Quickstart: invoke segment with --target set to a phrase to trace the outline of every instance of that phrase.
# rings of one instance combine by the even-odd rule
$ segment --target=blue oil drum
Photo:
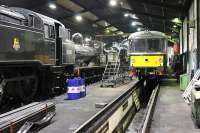
[[[67,92],[68,100],[75,100],[80,98],[80,87],[79,80],[77,79],[72,79],[68,80],[68,91]]]
[[[86,92],[85,79],[80,79],[80,95],[81,97],[85,97],[86,96]]]

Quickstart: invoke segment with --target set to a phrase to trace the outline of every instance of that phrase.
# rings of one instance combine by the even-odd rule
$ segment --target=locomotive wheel
[[[20,81],[19,82],[19,89],[20,87],[19,91],[18,95],[19,93],[19,98],[24,102],[31,102],[33,99],[37,91],[38,84],[38,80],[36,76],[33,76],[33,78],[27,79]]]

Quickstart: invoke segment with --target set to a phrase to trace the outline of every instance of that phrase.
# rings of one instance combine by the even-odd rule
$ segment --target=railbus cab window
[[[130,41],[130,49],[129,47],[130,51],[128,52],[145,52],[149,53],[154,52],[165,52],[165,44],[164,39],[152,38],[149,38],[145,39],[134,39]]]
[[[146,50],[146,45],[145,47],[146,43],[145,45],[145,39],[135,39],[131,41],[130,44],[130,52],[145,52]]]
[[[162,51],[161,46],[162,48],[161,40],[159,39],[147,39],[148,48],[147,52],[161,52]]]

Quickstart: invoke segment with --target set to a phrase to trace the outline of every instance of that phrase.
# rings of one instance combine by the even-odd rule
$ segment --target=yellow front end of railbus
[[[162,67],[164,63],[163,64],[164,58],[164,56],[162,55],[134,55],[130,56],[130,66],[134,67],[135,68],[153,68]]]

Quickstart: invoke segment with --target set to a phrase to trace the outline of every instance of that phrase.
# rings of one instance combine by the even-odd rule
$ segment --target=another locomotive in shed
[[[136,69],[137,73],[139,76],[140,77],[151,74],[160,75],[164,75],[166,71],[167,59],[167,39],[164,33],[156,31],[142,31],[131,34],[129,37],[129,44],[128,53],[130,60],[130,67],[131,65],[132,69]]]

